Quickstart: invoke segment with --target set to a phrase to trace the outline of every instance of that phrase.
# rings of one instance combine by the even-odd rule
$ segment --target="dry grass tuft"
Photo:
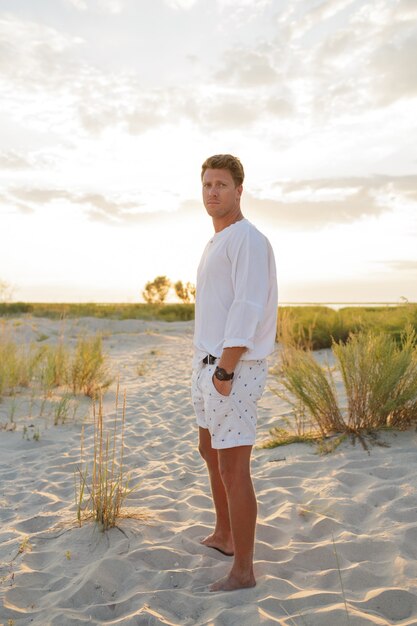
[[[409,328],[403,335],[400,346],[388,335],[363,332],[350,337],[346,345],[334,344],[333,349],[339,369],[342,375],[348,402],[347,426],[351,431],[373,430],[389,426],[400,428],[406,428],[417,419],[417,333]]]
[[[286,429],[277,427],[270,428],[271,439],[266,441],[260,447],[264,449],[273,448],[284,445],[288,445],[294,443],[314,443],[321,440],[322,436],[317,432],[307,432],[301,435],[293,433]]]
[[[311,352],[306,352],[300,349],[288,348],[283,352],[282,363],[284,377],[283,384],[287,391],[298,400],[302,408],[311,418],[323,436],[330,432],[344,430],[344,425],[342,414],[338,405],[336,389],[331,371],[325,369],[318,364]]]
[[[84,431],[82,431],[81,444],[81,461],[75,483],[75,496],[78,522],[81,526],[83,520],[94,520],[100,527],[104,531],[115,526],[119,518],[126,516],[122,508],[124,502],[133,490],[129,486],[129,476],[124,473],[124,435],[126,404],[126,392],[124,392],[122,414],[119,421],[118,412],[119,385],[118,383],[116,394],[115,416],[111,432],[106,430],[103,412],[102,395],[100,394],[97,413],[95,401],[93,406],[94,424],[94,437],[91,462],[84,461]]]
[[[364,331],[351,335],[346,343],[333,343],[332,349],[336,360],[336,370],[340,372],[347,400],[347,406],[342,408],[337,394],[332,371],[317,362],[310,351],[289,347],[284,349],[282,360],[283,385],[286,391],[277,393],[293,406],[297,434],[307,435],[304,428],[306,419],[311,419],[314,427],[310,431],[314,436],[318,432],[324,437],[338,433],[356,435],[363,444],[363,434],[391,427],[404,429],[417,422],[417,333],[409,326],[401,338],[400,344],[394,337],[387,334]],[[270,431],[272,437],[267,446],[282,445],[283,433]],[[328,451],[340,444],[343,438],[322,446],[322,452]],[[299,432],[302,424],[303,432]]]
[[[71,387],[74,394],[82,392],[86,395],[94,398],[102,391],[110,385],[111,381],[109,377],[105,363],[105,358],[102,351],[102,340],[100,336],[96,336],[91,338],[80,338],[77,344],[75,353],[69,366],[67,372],[68,377],[67,382]]]
[[[44,351],[42,347],[40,348],[21,346],[17,344],[5,333],[3,328],[0,337],[0,397],[3,395],[13,395],[18,387],[29,387],[34,376]]]
[[[26,345],[18,343],[13,339],[11,331],[3,323],[0,331],[0,401],[3,396],[13,396],[23,388],[31,388],[33,392],[39,391],[45,400],[52,397],[55,389],[71,390],[74,395],[81,393],[92,398],[96,397],[99,393],[108,388],[112,381],[108,373],[107,358],[102,349],[102,339],[100,335],[89,337],[82,337],[78,340],[75,350],[65,346],[63,341],[55,345],[44,344],[40,346],[33,343]]]
[[[69,351],[62,342],[55,346],[45,346],[44,358],[42,360],[39,370],[39,375],[40,381],[45,397],[49,397],[52,393],[52,389],[66,384],[68,365],[69,365],[70,355]]]

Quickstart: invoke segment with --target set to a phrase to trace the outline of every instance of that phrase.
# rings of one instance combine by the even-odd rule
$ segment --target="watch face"
[[[221,368],[217,367],[214,374],[218,380],[224,381],[227,380],[231,380],[233,377],[233,373],[229,374],[228,374],[224,368]]]

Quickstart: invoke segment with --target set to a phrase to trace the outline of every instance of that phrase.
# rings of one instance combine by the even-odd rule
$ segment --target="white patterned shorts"
[[[236,368],[232,384],[232,390],[230,396],[224,396],[217,391],[212,380],[216,365],[206,365],[202,363],[193,370],[192,381],[192,399],[197,419],[197,425],[210,431],[212,448],[217,449],[230,448],[245,445],[254,445],[256,436],[257,408],[257,403],[261,396],[265,386],[268,370],[266,359],[258,360],[239,361]]]

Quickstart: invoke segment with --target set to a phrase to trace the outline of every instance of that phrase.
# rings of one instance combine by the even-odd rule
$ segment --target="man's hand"
[[[246,351],[246,347],[230,347],[223,350],[218,366],[225,369],[229,373],[233,372],[242,355]],[[231,392],[233,380],[223,381],[219,380],[213,375],[213,384],[216,390],[222,395],[229,396]]]
[[[213,375],[213,384],[215,388],[221,395],[228,396],[230,395],[232,387],[232,380],[221,381],[219,380]]]

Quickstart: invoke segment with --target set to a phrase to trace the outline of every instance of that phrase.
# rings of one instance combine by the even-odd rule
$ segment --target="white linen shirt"
[[[206,246],[197,271],[194,344],[195,350],[193,363],[195,367],[208,353],[219,358],[225,347],[246,347],[241,360],[250,360],[263,359],[273,351],[276,337],[277,305],[277,284],[274,254],[268,239],[253,226],[247,219],[243,219],[214,234]]]

